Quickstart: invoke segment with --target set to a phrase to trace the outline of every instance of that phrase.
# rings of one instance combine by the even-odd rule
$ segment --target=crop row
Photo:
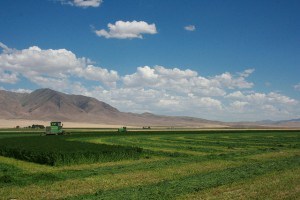
[[[128,159],[138,159],[142,154],[142,148],[136,147],[124,146],[118,145],[96,144],[84,142],[74,141],[70,141],[66,140],[66,137],[60,136],[42,137],[36,136],[31,137],[24,137],[8,138],[4,138],[0,140],[0,155],[8,157],[11,157],[22,160],[55,166],[60,165],[66,165],[82,163],[107,162]]]

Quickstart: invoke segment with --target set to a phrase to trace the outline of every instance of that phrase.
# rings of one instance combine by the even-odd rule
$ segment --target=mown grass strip
[[[293,137],[291,138],[284,135],[277,135],[276,141],[270,141],[269,135],[263,134],[254,134],[247,137],[251,138],[243,138],[240,136],[239,140],[233,141],[225,141],[220,140],[220,135],[214,136],[215,137],[205,135],[187,134],[192,139],[182,140],[183,136],[173,135],[162,135],[161,137],[149,135],[126,136],[114,137],[110,137],[92,138],[88,141],[94,142],[114,144],[138,145],[144,148],[160,148],[172,150],[189,151],[208,153],[214,153],[227,151],[227,152],[239,150],[244,150],[262,148],[260,149],[275,148],[295,148],[299,147],[299,134],[294,134],[293,132]],[[254,141],[249,144],[248,140],[252,139]],[[153,142],[153,136],[156,139]],[[231,135],[233,134],[227,134],[224,136]],[[238,138],[236,133],[234,136]],[[197,140],[201,137],[201,141]],[[177,140],[179,136],[180,140]]]
[[[120,189],[116,190],[99,190],[92,194],[73,197],[67,199],[115,199],[119,198],[126,199],[163,199],[173,199],[177,196],[194,192],[200,191],[206,189],[220,186],[243,180],[252,178],[276,171],[280,172],[281,171],[298,167],[300,164],[300,156],[295,156],[293,157],[280,160],[258,163],[249,163],[245,165],[238,167],[229,168],[219,171],[215,171],[207,173],[202,173],[176,179],[162,181],[158,183],[144,186],[130,187]]]
[[[276,200],[289,199],[293,200],[299,199],[300,193],[300,169],[285,170],[279,173],[277,172],[260,176],[249,180],[236,182],[218,187],[209,189],[202,191],[185,195],[180,196],[176,199],[181,200],[200,200],[204,199],[217,200],[222,199],[226,200],[239,199],[257,199],[262,200],[269,199]]]
[[[295,142],[296,137],[291,139],[287,140],[287,138],[279,138],[276,140],[272,140],[266,137],[257,138],[252,140],[240,138],[237,140],[232,141],[227,139],[226,140],[218,138],[206,138],[192,137],[192,139],[188,140],[176,140],[176,137],[163,137],[162,139],[161,137],[161,142],[168,142],[170,143],[183,145],[184,144],[192,145],[207,146],[215,148],[216,147],[233,147],[237,148],[258,147],[262,147],[279,146],[283,146],[288,143],[289,145],[293,144],[295,145],[299,144],[296,139],[296,141]]]
[[[60,167],[53,167],[41,165],[15,160],[10,158],[2,157],[0,164],[0,170],[2,165],[7,166],[11,166],[11,170],[5,173],[6,178],[10,178],[11,181],[7,182],[2,182],[1,186],[11,186],[16,185],[21,186],[25,186],[36,183],[35,177],[44,176],[45,180],[43,182],[48,183],[46,182],[52,183],[56,181],[61,181],[71,179],[80,179],[95,176],[111,175],[142,171],[149,171],[159,169],[158,171],[167,170],[177,168],[181,168],[187,165],[188,162],[192,166],[202,166],[202,163],[197,160],[184,159],[156,158],[151,158],[132,161],[128,160],[111,163],[95,163],[90,165],[86,164]],[[290,151],[286,152],[270,152],[259,155],[253,155],[248,157],[248,159],[240,159],[240,161],[247,162],[258,161],[288,157],[295,155],[300,155],[298,151]],[[49,179],[43,174],[50,173]],[[216,164],[220,163],[221,161],[215,160]],[[241,162],[233,161],[236,164]],[[202,161],[204,165],[206,161]]]
[[[245,149],[232,149],[228,147],[223,147],[223,151],[221,148],[216,152],[212,153],[207,153],[195,151],[190,151],[171,146],[165,147],[164,146],[159,144],[160,143],[155,144],[147,143],[147,145],[140,143],[136,142],[145,150],[149,150],[149,154],[165,156],[176,157],[181,157],[186,159],[188,158],[192,160],[198,160],[219,159],[235,159],[235,160],[243,158],[245,156],[264,153],[266,152],[270,152],[279,151],[287,149],[288,148],[274,146],[276,147],[255,148]],[[96,143],[101,142],[99,143],[104,143],[108,142],[104,139],[92,139],[90,140],[86,140],[86,142]],[[118,144],[122,143],[128,145],[129,145],[125,140],[121,142],[120,142],[118,138],[114,143],[112,139],[109,140],[112,140],[107,143],[110,144]]]
[[[216,180],[219,176],[221,181],[228,178],[224,175],[239,173],[238,175],[244,174],[244,178],[248,178],[247,173],[248,169],[256,170],[256,173],[250,174],[254,176],[264,173],[274,170],[271,166],[278,166],[275,170],[280,170],[284,168],[289,169],[299,165],[299,157],[297,161],[295,156],[285,159],[269,160],[262,162],[257,162],[253,163],[249,162],[221,161],[211,161],[199,163],[188,163],[178,166],[168,167],[168,165],[161,169],[156,167],[140,171],[124,172],[119,174],[95,175],[91,177],[80,179],[74,179],[63,181],[59,181],[52,184],[36,185],[32,185],[24,187],[10,187],[2,189],[2,195],[8,197],[22,196],[22,199],[30,199],[30,197],[34,196],[41,199],[53,199],[69,197],[82,194],[88,194],[81,196],[82,199],[94,197],[94,195],[104,192],[103,195],[105,196],[107,191],[109,195],[113,195],[116,191],[116,197],[111,199],[122,198],[123,192],[121,191],[136,192],[135,188],[143,188],[154,187],[155,190],[159,189],[162,183],[167,184],[175,182],[180,185],[183,180],[183,187],[187,187],[189,182],[185,181],[186,177],[198,184],[204,176],[203,180],[212,178]],[[175,190],[179,189],[178,194],[186,194],[186,190],[179,192],[180,188],[175,189]],[[170,187],[161,188],[162,191],[169,191]],[[242,177],[234,177],[238,180],[242,180]],[[236,181],[236,180],[231,177],[232,182]],[[191,193],[190,189],[187,193]],[[102,195],[98,198],[101,199]]]
[[[171,167],[166,163],[157,164],[162,167],[154,166],[152,168],[141,170],[123,171],[123,173],[117,174],[112,173],[104,175],[95,175],[90,177],[78,179],[70,179],[63,181],[56,182],[52,184],[45,184],[43,185],[39,184],[31,185],[24,187],[19,187],[15,186],[2,188],[0,195],[5,196],[10,198],[15,197],[22,197],[22,199],[29,199],[33,196],[39,199],[54,199],[63,198],[76,195],[92,193],[98,191],[100,187],[103,190],[108,190],[122,188],[130,186],[134,186],[145,185],[153,183],[157,183],[163,180],[171,180],[171,179],[202,172],[207,172],[225,168],[234,165],[240,165],[241,163],[228,162],[224,161],[215,162],[211,162],[197,163],[188,163],[178,166],[174,165]]]
[[[128,166],[138,164],[146,164],[148,163],[162,161],[170,159],[168,158],[156,157],[146,158],[142,158],[138,160],[125,160],[113,162],[109,162],[103,163],[102,162],[87,164],[83,164],[71,165],[55,167],[51,166],[38,164],[36,163],[28,162],[7,157],[0,156],[0,164],[12,166],[20,171],[30,174],[44,172],[59,172],[64,171],[62,172],[70,171],[75,170],[73,171],[80,170],[91,170],[98,169],[103,167],[124,166]]]
[[[51,184],[58,181],[63,181],[71,179],[81,179],[90,177],[95,176],[101,176],[132,172],[138,170],[147,170],[161,166],[168,165],[169,161],[168,160],[158,159],[149,160],[150,159],[137,160],[137,162],[132,161],[128,163],[117,162],[115,163],[106,163],[110,165],[99,165],[94,164],[94,169],[92,165],[88,170],[85,165],[83,168],[73,168],[69,167],[53,168],[44,171],[38,170],[40,171],[31,172],[25,171],[12,165],[0,163],[0,188],[3,187],[19,186],[22,187],[34,184]]]
[[[102,139],[96,138],[98,139],[92,139],[87,141],[90,142],[94,143],[115,144],[123,144],[131,146],[137,144],[141,147],[145,149],[157,149],[173,151],[176,150],[176,151],[185,152],[188,154],[196,154],[201,155],[199,154],[215,153],[227,151],[231,151],[233,150],[228,148],[228,147],[224,148],[220,147],[212,146],[207,147],[199,145],[179,144],[181,143],[173,144],[175,143],[164,141],[166,142],[146,140],[146,138],[139,141],[135,141],[127,140],[130,138],[120,138],[116,139],[112,138],[104,138],[106,139],[100,138]]]
[[[189,150],[184,150],[177,147],[171,146],[170,145],[166,147],[163,146],[158,143],[157,144],[153,144],[149,143],[145,145],[145,142],[144,144],[140,142],[136,142],[118,141],[120,140],[114,141],[109,141],[97,138],[98,139],[94,139],[86,140],[86,142],[88,142],[98,144],[104,144],[115,145],[119,144],[128,145],[130,146],[134,144],[137,144],[145,150],[148,150],[148,152],[154,155],[162,155],[174,157],[180,157],[178,156],[186,157],[191,155],[196,156],[208,155],[208,152],[195,151]]]
[[[9,157],[0,156],[0,164],[8,165],[12,166],[16,168],[20,171],[20,170],[25,172],[28,173],[33,173],[48,172],[52,172],[56,170],[54,169],[59,169],[51,166],[38,164],[36,163],[24,161]]]

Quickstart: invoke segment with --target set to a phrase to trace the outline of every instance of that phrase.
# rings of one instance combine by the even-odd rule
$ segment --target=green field
[[[39,163],[53,166],[68,165],[84,163],[109,162],[127,159],[139,159],[142,155],[142,148],[136,147],[124,146],[118,145],[96,144],[84,142],[76,141],[68,141],[69,138],[64,136],[54,137],[40,137],[33,136],[29,137],[22,137],[4,138],[0,140],[0,155],[8,157],[12,157],[17,159]]]
[[[0,176],[0,199],[100,199],[261,199],[299,199],[300,195],[300,131],[237,131],[230,130],[200,131],[138,131],[119,134],[112,132],[95,131],[89,132],[78,129],[69,136],[42,136],[34,132],[0,132]]]

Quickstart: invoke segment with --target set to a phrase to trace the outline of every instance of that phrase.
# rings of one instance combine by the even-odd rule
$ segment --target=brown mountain
[[[78,95],[72,95],[66,94],[49,89],[38,89],[29,94],[22,94],[0,90],[0,119],[22,119],[43,120],[47,120],[51,121],[56,120],[62,121],[83,122],[105,124],[118,124],[144,126],[177,126],[210,127],[228,127],[225,123],[190,117],[176,117],[156,115],[149,113],[138,114],[121,112],[117,109],[105,103],[94,98]]]
[[[0,90],[0,118],[13,118],[19,115],[23,115],[23,109],[20,103],[20,100],[26,96],[27,96],[27,94],[23,94],[11,92]]]

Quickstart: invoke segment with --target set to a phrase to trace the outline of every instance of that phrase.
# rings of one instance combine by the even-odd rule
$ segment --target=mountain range
[[[81,95],[72,95],[63,93],[50,89],[39,89],[29,93],[19,93],[2,90],[0,90],[0,119],[20,119],[33,120],[56,121],[65,121],[83,123],[109,124],[113,124],[139,126],[163,126],[186,127],[207,127],[222,128],[239,127],[243,128],[248,127],[263,127],[267,126],[276,127],[300,127],[300,119],[280,121],[273,121],[267,120],[256,122],[242,122],[228,123],[217,121],[213,121],[199,118],[189,117],[181,117],[157,115],[150,113],[139,114],[127,112],[122,112],[106,103],[98,100],[94,98]]]
[[[127,112],[122,112],[106,103],[98,100],[94,98],[81,95],[71,95],[48,89],[39,89],[29,93],[19,93],[1,90],[0,91],[0,118],[5,119],[15,119],[38,120],[60,121],[83,122],[105,124],[118,124],[138,126],[192,126],[205,127],[209,126],[218,127],[228,127],[225,123],[217,121],[212,121],[198,118],[188,117],[179,117],[156,115],[149,113],[138,114]]]

